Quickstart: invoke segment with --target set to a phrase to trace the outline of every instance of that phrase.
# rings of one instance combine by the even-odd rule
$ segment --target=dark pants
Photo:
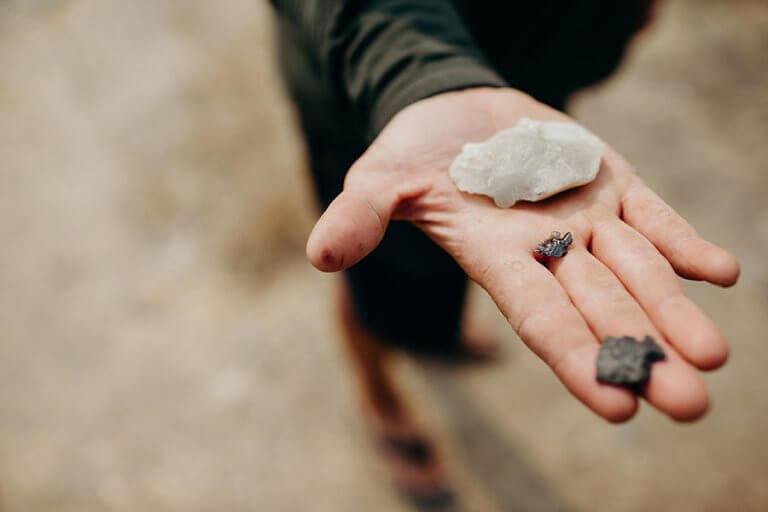
[[[388,343],[415,353],[446,354],[458,349],[460,322],[467,286],[467,277],[457,264],[438,246],[408,222],[393,221],[380,246],[361,262],[344,272],[357,314],[365,326]],[[511,55],[515,44],[505,44],[492,38],[487,44],[486,52],[512,86],[519,88],[555,108],[563,109],[569,96],[577,88],[605,77],[615,68],[627,42],[639,26],[648,0],[635,0],[606,8],[594,1],[592,11],[581,8],[576,11],[582,19],[564,9],[561,22],[567,22],[568,30],[554,31],[539,53],[526,49],[526,54]],[[342,190],[345,173],[366,148],[365,132],[354,115],[325,88],[319,72],[300,44],[291,27],[283,23],[280,32],[281,62],[288,89],[297,106],[309,154],[311,174],[320,206],[325,209]],[[504,58],[494,58],[493,48],[501,49]],[[585,65],[578,68],[579,44]],[[509,60],[511,69],[506,74],[503,60]],[[503,38],[505,30],[501,27],[497,38]],[[519,75],[521,69],[531,70],[524,76]],[[637,8],[634,13],[627,6],[631,4]]]

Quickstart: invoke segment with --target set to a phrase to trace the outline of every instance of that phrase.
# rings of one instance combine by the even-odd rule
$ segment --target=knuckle
[[[567,376],[573,373],[575,369],[579,366],[585,352],[590,347],[581,345],[560,352],[553,355],[547,363],[555,374],[562,378]]]
[[[594,225],[612,221],[617,217],[619,206],[618,204],[609,206],[609,203],[596,203],[591,205],[585,213],[587,220],[587,224],[594,226]]]
[[[690,233],[686,230],[679,230],[678,232],[670,235],[672,237],[672,241],[669,246],[669,250],[672,254],[679,255],[687,250],[693,245],[698,245],[703,241],[698,235]]]
[[[556,301],[544,307],[538,307],[526,308],[512,318],[508,317],[509,323],[524,342],[529,343],[539,340],[556,340],[558,337],[555,331],[560,323],[557,319],[562,317],[562,312],[564,305],[558,301]],[[547,347],[541,343],[536,343],[540,349],[546,351]],[[548,358],[544,356],[545,361]]]
[[[607,303],[614,309],[621,307],[622,308],[630,304],[629,297],[625,289],[614,277],[606,272],[602,272],[590,278],[590,292],[585,296],[581,307],[590,310],[594,307],[603,308]]]
[[[532,331],[535,331],[535,326],[532,330],[532,324],[535,325],[537,315],[539,314],[536,309],[528,309],[523,312],[518,319],[508,318],[508,320],[517,334],[524,340],[530,339]]]
[[[652,310],[653,315],[658,318],[663,318],[664,313],[669,310],[684,304],[687,299],[682,293],[671,293],[658,300]]]

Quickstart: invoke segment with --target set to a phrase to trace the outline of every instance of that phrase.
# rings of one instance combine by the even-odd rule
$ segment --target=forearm
[[[504,82],[486,62],[464,26],[451,2],[428,0],[273,0],[280,13],[300,29],[306,46],[320,65],[325,78],[338,96],[352,104],[373,135],[377,134],[396,113],[413,102],[443,92],[477,86],[505,86]]]

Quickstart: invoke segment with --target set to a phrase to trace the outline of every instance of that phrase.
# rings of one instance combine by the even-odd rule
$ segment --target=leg
[[[430,439],[421,429],[410,413],[407,405],[398,391],[390,371],[390,365],[394,352],[362,325],[356,312],[348,291],[343,286],[339,304],[339,314],[347,350],[358,379],[364,418],[395,482],[408,498],[421,505],[444,505],[450,503],[453,497],[445,478],[442,460]]]
[[[403,419],[405,412],[404,404],[395,387],[394,382],[389,371],[389,365],[392,355],[392,351],[378,341],[361,325],[348,292],[346,288],[342,287],[338,306],[340,322],[347,350],[358,379],[362,402],[368,413],[379,418],[390,418],[394,420]]]

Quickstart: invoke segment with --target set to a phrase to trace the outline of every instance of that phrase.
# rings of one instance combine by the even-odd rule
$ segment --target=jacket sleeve
[[[300,31],[304,45],[313,55],[334,93],[352,105],[374,137],[397,112],[415,101],[443,92],[477,86],[504,87],[506,83],[487,63],[464,26],[451,0],[272,0],[279,12]]]

